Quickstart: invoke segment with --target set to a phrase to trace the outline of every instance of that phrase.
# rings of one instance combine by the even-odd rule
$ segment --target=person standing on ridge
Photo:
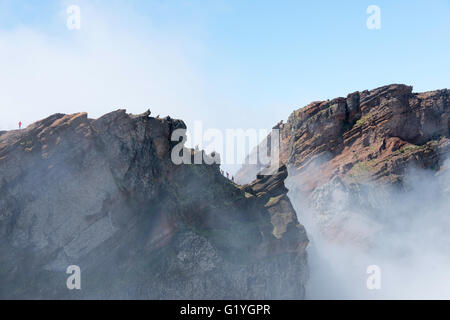
[[[19,125],[19,129],[21,129],[22,123],[20,120],[18,124]]]

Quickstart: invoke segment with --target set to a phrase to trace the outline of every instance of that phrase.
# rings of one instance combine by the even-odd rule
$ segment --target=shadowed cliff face
[[[283,166],[275,176],[258,178],[251,186],[239,187],[222,176],[217,165],[174,165],[169,157],[175,142],[171,142],[171,133],[176,129],[186,127],[180,120],[152,118],[147,115],[130,115],[119,109],[94,121],[82,113],[71,115],[56,114],[23,130],[0,133],[0,298],[148,299],[225,299],[303,299],[307,274],[305,249],[308,242],[304,228],[298,221],[284,186],[287,171]],[[81,290],[69,291],[66,286],[66,267],[77,264],[81,269]]]

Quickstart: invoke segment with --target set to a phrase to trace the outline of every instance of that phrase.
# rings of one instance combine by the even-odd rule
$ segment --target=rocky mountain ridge
[[[293,112],[286,123],[280,122],[275,128],[280,129],[280,161],[290,167],[290,174],[302,180],[302,189],[310,191],[337,176],[349,181],[362,181],[367,180],[394,183],[401,181],[406,168],[411,165],[439,170],[450,150],[449,138],[450,108],[450,91],[446,89],[414,94],[410,86],[394,84],[375,89],[352,93],[345,98],[340,97],[332,100],[314,102]],[[261,170],[261,166],[246,164],[236,175],[237,182],[246,183]],[[270,137],[258,148],[269,149],[266,145]]]
[[[285,182],[290,191],[289,197],[302,220],[306,223],[310,233],[315,228],[332,243],[356,244],[365,247],[380,241],[378,234],[394,217],[383,217],[388,211],[399,216],[403,210],[397,200],[401,198],[407,198],[405,192],[415,185],[407,185],[411,172],[421,172],[420,175],[434,176],[425,180],[437,188],[436,201],[443,202],[450,194],[447,180],[450,150],[450,91],[446,89],[414,94],[411,86],[395,84],[375,89],[352,93],[347,96],[325,101],[314,102],[293,112],[286,123],[280,122],[273,129],[279,129],[280,145],[280,162],[288,167],[289,174]],[[245,164],[235,176],[238,183],[247,183],[262,169],[261,165]],[[272,134],[253,151],[270,152]],[[414,183],[420,183],[420,178],[414,177]]]
[[[302,299],[307,275],[306,250],[308,239],[286,195],[284,180],[287,175],[285,166],[273,177],[260,177],[251,186],[239,187],[221,175],[218,165],[175,165],[171,160],[171,151],[176,143],[171,141],[172,131],[185,128],[184,122],[167,117],[163,119],[150,117],[148,112],[141,115],[127,114],[125,110],[117,110],[98,119],[89,119],[86,113],[68,115],[55,114],[22,130],[1,132],[0,140],[0,298],[17,299]],[[81,268],[81,290],[68,290],[66,269],[71,264]],[[183,148],[192,156],[199,151]]]

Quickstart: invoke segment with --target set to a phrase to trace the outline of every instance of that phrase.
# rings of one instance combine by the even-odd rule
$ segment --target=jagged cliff
[[[289,196],[298,212],[302,213],[300,209],[311,208],[313,225],[333,240],[344,239],[350,242],[363,242],[380,228],[373,222],[379,220],[383,212],[391,212],[396,203],[397,190],[406,187],[404,181],[407,174],[412,168],[425,169],[434,172],[436,181],[447,171],[450,148],[450,90],[446,89],[421,93],[413,93],[410,86],[393,84],[372,90],[353,93],[344,98],[315,102],[293,112],[286,123],[279,122],[275,128],[279,129],[280,137],[280,161],[288,167],[289,174],[286,183],[290,191]],[[236,180],[240,183],[248,183],[261,170],[262,166],[245,164],[236,175]],[[264,152],[270,149],[270,135],[258,148]],[[448,192],[448,185],[446,179],[439,190]],[[370,221],[367,220],[371,212],[379,217]],[[385,207],[388,203],[390,208]]]
[[[276,175],[260,177],[250,185],[239,187],[221,175],[218,165],[175,165],[169,156],[175,143],[170,141],[173,130],[186,127],[181,120],[152,118],[149,114],[131,115],[120,109],[95,120],[83,113],[70,115],[57,114],[35,123],[25,129],[0,133],[0,294],[0,298],[129,299],[298,299],[304,297],[304,285],[307,277],[306,256],[307,236],[289,201],[284,183],[287,174],[286,167],[281,167]],[[81,269],[82,289],[71,291],[66,288],[66,267],[77,264]],[[192,154],[195,150],[183,149]]]
[[[344,98],[315,102],[293,112],[285,124],[281,123],[275,127],[280,129],[281,148],[280,160],[292,169],[293,179],[303,180],[301,188],[310,191],[338,176],[350,181],[374,180],[382,182],[401,182],[405,169],[411,165],[439,170],[449,151],[450,91],[446,89],[422,93],[412,93],[412,87],[404,85],[389,85],[372,90],[353,93]],[[261,168],[255,165],[245,165],[236,175],[237,181],[243,183],[250,181]],[[261,149],[267,148],[264,141]]]

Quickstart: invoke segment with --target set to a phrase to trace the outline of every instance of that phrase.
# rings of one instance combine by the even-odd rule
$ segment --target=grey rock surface
[[[221,175],[218,165],[175,165],[169,156],[176,143],[171,141],[172,131],[186,126],[181,120],[152,118],[149,112],[132,116],[121,109],[94,120],[84,113],[69,115],[57,114],[35,123],[22,130],[3,132],[0,136],[0,273],[0,298],[19,299],[299,299],[304,297],[304,285],[307,278],[306,247],[308,240],[303,226],[299,224],[288,198],[284,199],[283,205],[266,208],[266,198],[255,196],[248,198],[243,190]],[[81,290],[67,290],[65,269],[70,265],[78,265],[81,269]],[[281,234],[274,232],[273,215],[281,210],[290,223]],[[281,197],[286,191],[283,185],[284,176],[277,181]],[[191,155],[195,151],[184,148]]]

